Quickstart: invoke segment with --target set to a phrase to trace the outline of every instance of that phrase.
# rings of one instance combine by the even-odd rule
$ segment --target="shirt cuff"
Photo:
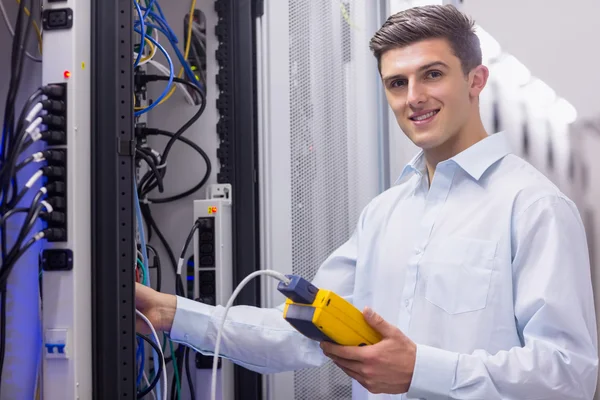
[[[424,345],[417,345],[416,361],[411,384],[406,397],[413,398],[425,398],[429,400],[448,399],[451,388],[454,382],[455,374],[458,361],[458,353],[456,353]]]
[[[184,342],[200,349],[206,349],[206,334],[208,327],[211,322],[211,314],[214,307],[183,297],[177,295],[177,306],[170,334],[171,339],[177,342]]]

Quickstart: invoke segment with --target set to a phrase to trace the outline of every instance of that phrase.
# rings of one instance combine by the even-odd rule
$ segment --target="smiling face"
[[[465,75],[460,60],[453,52],[449,42],[444,39],[427,39],[403,47],[390,49],[383,53],[380,60],[380,71],[387,99],[400,127],[413,143],[435,158],[438,162],[451,157],[481,139],[483,128],[479,114],[478,96],[485,86],[489,72],[485,66],[477,66]]]

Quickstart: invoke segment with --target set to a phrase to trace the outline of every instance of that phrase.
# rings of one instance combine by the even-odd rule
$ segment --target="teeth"
[[[416,117],[412,118],[417,121],[421,121],[427,119],[431,117],[437,113],[437,111],[433,111],[429,113]]]

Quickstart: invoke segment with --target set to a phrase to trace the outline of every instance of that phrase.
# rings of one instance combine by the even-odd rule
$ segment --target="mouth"
[[[428,123],[432,121],[439,112],[441,110],[437,109],[439,110],[434,110],[424,113],[419,113],[408,118],[412,121],[417,125],[423,125]]]

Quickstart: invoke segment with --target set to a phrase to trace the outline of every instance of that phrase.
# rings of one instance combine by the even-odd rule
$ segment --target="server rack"
[[[130,0],[92,0],[92,36],[91,40],[92,62],[92,201],[93,337],[93,394],[95,399],[135,399],[135,289],[132,265],[135,259],[133,131],[133,68],[132,51],[133,14]],[[236,201],[233,206],[233,258],[234,286],[259,267],[258,234],[257,150],[255,21],[262,13],[262,0],[217,0],[214,5],[220,19],[216,30],[220,45],[216,54],[220,67],[218,79],[220,93],[217,103],[220,119],[216,129],[221,141],[218,153],[220,164],[219,183],[230,183]],[[235,399],[256,400],[262,397],[261,375],[236,366],[235,371]],[[253,281],[238,295],[237,304],[260,306],[259,281]]]

